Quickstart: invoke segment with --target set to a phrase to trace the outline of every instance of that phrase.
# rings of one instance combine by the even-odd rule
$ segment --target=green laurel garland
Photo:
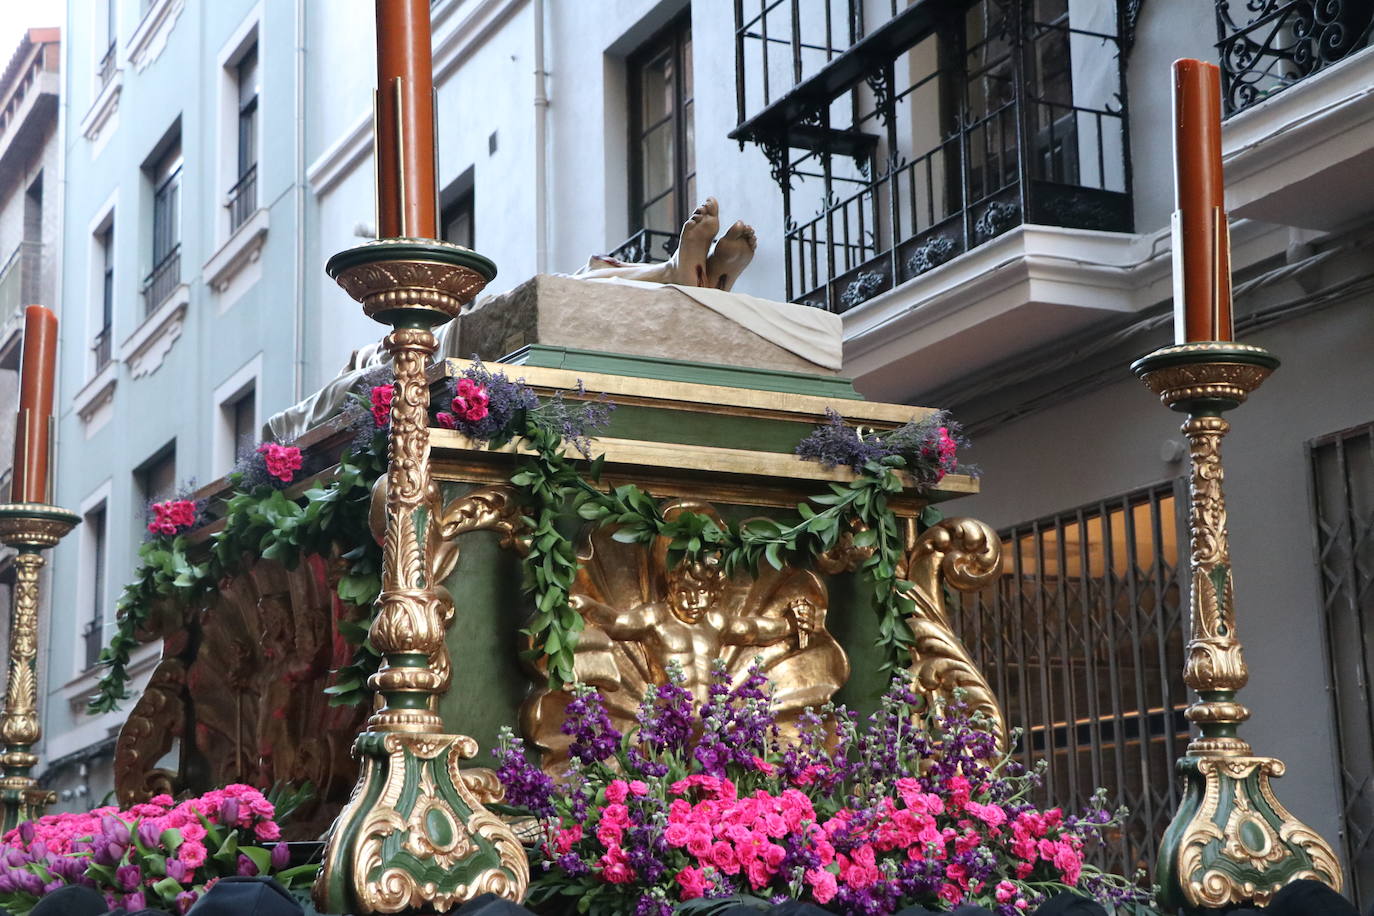
[[[872,581],[879,624],[878,644],[889,668],[908,657],[913,638],[906,620],[916,609],[907,593],[913,586],[900,577],[904,538],[887,500],[903,489],[904,458],[895,455],[868,462],[851,482],[830,484],[829,490],[796,505],[796,521],[788,525],[764,517],[729,523],[686,510],[666,519],[652,496],[632,483],[605,490],[599,486],[601,461],[570,458],[560,431],[533,411],[519,411],[500,441],[519,440],[532,452],[520,459],[511,479],[524,507],[528,551],[524,559],[525,585],[533,598],[534,612],[523,632],[531,642],[527,657],[544,670],[554,689],[575,680],[574,653],[584,620],[568,603],[578,566],[573,542],[558,527],[569,512],[599,526],[615,526],[615,540],[643,544],[661,537],[669,540],[669,566],[714,555],[727,575],[739,570],[755,572],[763,562],[780,569],[785,565],[807,565],[836,546],[848,531],[855,547],[873,549],[858,571]],[[327,690],[334,705],[356,705],[370,695],[366,683],[381,659],[366,637],[380,587],[381,551],[367,532],[372,485],[386,469],[386,435],[379,432],[365,448],[344,453],[331,478],[293,498],[269,487],[235,488],[225,503],[224,527],[210,538],[208,553],[197,563],[185,536],[156,535],[140,547],[140,566],[118,602],[117,628],[98,663],[106,669],[88,708],[93,713],[113,712],[128,695],[129,658],[160,601],[186,606],[211,593],[219,580],[242,571],[248,561],[261,557],[294,568],[303,556],[341,549],[350,566],[336,587],[340,600],[360,610],[359,619],[339,621],[340,633],[356,648],[352,663],[339,669]],[[928,506],[919,522],[930,526],[940,519],[938,510]]]

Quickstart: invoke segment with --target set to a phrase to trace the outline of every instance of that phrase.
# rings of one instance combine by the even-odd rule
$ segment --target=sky
[[[26,29],[36,27],[60,26],[64,19],[65,0],[0,0],[0,70],[6,64]],[[72,0],[74,7],[78,8],[96,2],[96,0]]]

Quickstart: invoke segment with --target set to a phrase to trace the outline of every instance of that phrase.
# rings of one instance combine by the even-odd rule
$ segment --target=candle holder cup
[[[384,498],[386,520],[382,586],[369,636],[384,662],[368,682],[382,700],[353,748],[363,767],[354,793],[332,827],[314,893],[322,912],[393,913],[410,909],[443,912],[486,892],[519,901],[529,881],[526,853],[509,826],[486,809],[486,780],[462,773],[461,762],[477,754],[477,743],[468,736],[445,733],[436,705],[451,679],[444,634],[454,611],[426,576],[423,522],[439,513],[429,462],[427,363],[438,347],[431,329],[453,318],[496,275],[494,263],[469,249],[436,240],[379,239],[334,255],[325,269],[373,318],[394,327],[383,343],[394,360],[395,392],[392,400],[388,474],[373,498]]]
[[[1279,360],[1263,348],[1221,341],[1204,341],[1162,348],[1132,363],[1131,370],[1172,409],[1188,414],[1182,429],[1190,444],[1190,636],[1186,648],[1184,682],[1198,695],[1185,714],[1200,730],[1176,765],[1184,780],[1184,796],[1160,846],[1157,875],[1161,904],[1195,914],[1245,903],[1266,904],[1284,884],[1303,878],[1320,880],[1339,892],[1342,884],[1340,865],[1329,843],[1281,806],[1269,781],[1285,772],[1282,760],[1254,755],[1250,745],[1238,736],[1238,728],[1251,714],[1236,698],[1249,677],[1236,627],[1220,445],[1230,426],[1221,414],[1239,406],[1279,366]]]
[[[40,588],[39,573],[45,562],[42,551],[54,546],[81,521],[77,514],[43,503],[0,504],[0,542],[16,549],[16,580],[13,593],[6,694],[0,717],[0,739],[5,747],[0,757],[0,832],[8,831],[23,822],[37,818],[54,799],[54,794],[39,787],[31,774],[38,757],[31,750],[41,736],[38,703],[37,653],[38,648]]]

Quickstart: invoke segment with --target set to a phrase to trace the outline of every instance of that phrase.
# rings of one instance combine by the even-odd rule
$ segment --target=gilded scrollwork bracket
[[[947,703],[959,690],[972,712],[985,716],[1000,748],[1006,745],[1006,725],[1001,709],[988,681],[953,629],[943,586],[970,593],[983,589],[999,575],[1001,568],[1001,543],[994,530],[984,523],[970,518],[951,518],[932,526],[914,539],[907,555],[905,577],[913,586],[906,594],[915,603],[916,611],[908,620],[914,639],[911,649],[913,685],[934,705]]]

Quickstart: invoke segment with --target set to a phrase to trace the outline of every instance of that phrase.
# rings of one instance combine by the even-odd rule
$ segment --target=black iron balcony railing
[[[788,300],[844,312],[1023,223],[1111,231],[1132,229],[1127,127],[1121,53],[1131,24],[1123,16],[1091,29],[1070,22],[1067,4],[1047,22],[1040,18],[1047,5],[1028,1],[890,4],[892,15],[865,33],[859,0],[825,0],[824,4],[760,0],[762,11],[747,22],[737,16],[736,47],[741,121],[731,138],[760,145],[783,192]],[[783,64],[796,85],[775,98],[769,84]],[[837,21],[859,38],[836,55]],[[763,109],[747,115],[751,91],[767,100]],[[768,70],[751,73],[750,61]],[[772,16],[784,19],[765,30]]]
[[[145,315],[151,314],[167,299],[180,283],[180,247],[178,243],[163,257],[144,280],[142,290],[145,301]]]
[[[107,324],[96,334],[92,346],[96,373],[100,371],[112,360],[112,328]]]
[[[247,169],[228,193],[227,198],[231,233],[239,228],[257,209],[256,178],[256,163]]]
[[[97,71],[100,89],[102,89],[109,84],[116,70],[117,44],[112,42],[98,63]]]
[[[1374,4],[1360,0],[1217,0],[1218,45],[1223,76],[1223,97],[1227,115],[1234,114],[1368,47],[1374,24]]]
[[[676,252],[679,242],[679,236],[673,233],[647,229],[642,229],[631,236],[608,254],[610,258],[631,263],[656,263],[668,260]]]

